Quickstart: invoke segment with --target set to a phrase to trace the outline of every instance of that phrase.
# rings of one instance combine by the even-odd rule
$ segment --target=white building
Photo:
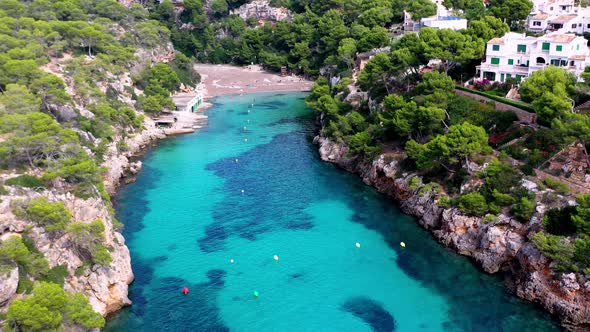
[[[574,0],[533,0],[533,9],[527,20],[527,30],[533,32],[537,32],[556,31],[562,33],[573,33],[582,34],[586,32],[590,32],[590,8],[574,7]]]
[[[175,104],[175,110],[185,112],[195,112],[202,103],[204,98],[203,87],[200,83],[194,90],[188,91],[178,92],[171,96],[172,99]]]
[[[485,60],[476,68],[480,79],[486,78],[493,81],[504,82],[509,78],[513,78],[519,81],[536,71],[552,65],[564,68],[580,77],[586,66],[590,65],[590,50],[587,46],[587,41],[582,37],[572,34],[552,33],[536,38],[517,33],[509,32],[501,38],[494,38],[487,43]]]
[[[418,21],[413,20],[411,16],[408,12],[404,11],[404,30],[417,32],[423,27],[429,27],[439,29],[451,29],[457,31],[457,30],[466,29],[468,21],[466,19],[456,16],[452,16],[442,3],[442,0],[433,0],[437,7],[437,14],[430,17],[423,18]]]
[[[574,0],[532,0],[533,4],[532,13],[544,13],[552,15],[559,15],[572,13],[574,9]]]

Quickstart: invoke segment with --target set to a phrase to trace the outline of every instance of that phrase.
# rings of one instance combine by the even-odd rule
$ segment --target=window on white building
[[[590,24],[587,24],[587,28],[590,29]]]
[[[577,24],[572,24],[572,28],[576,28],[577,26]]]
[[[500,45],[493,45],[492,50],[495,51],[499,51],[500,49]]]
[[[541,22],[539,21],[533,21],[533,26],[541,26]]]

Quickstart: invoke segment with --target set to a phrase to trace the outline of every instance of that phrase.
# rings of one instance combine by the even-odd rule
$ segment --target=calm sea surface
[[[558,331],[557,324],[538,308],[507,293],[499,278],[485,274],[474,267],[467,258],[458,256],[441,246],[410,217],[403,215],[393,203],[362,183],[360,179],[319,160],[316,147],[312,145],[313,114],[304,104],[304,93],[260,94],[217,98],[215,107],[208,111],[210,125],[198,133],[167,140],[145,157],[143,170],[135,182],[123,188],[117,198],[117,210],[131,254],[136,279],[129,291],[134,304],[111,319],[106,331],[460,331]],[[191,291],[185,297],[180,290],[186,286]],[[407,248],[399,247],[402,240]]]

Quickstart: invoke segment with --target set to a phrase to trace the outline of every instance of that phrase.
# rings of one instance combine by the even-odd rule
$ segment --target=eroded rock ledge
[[[434,191],[422,190],[424,185],[410,187],[410,180],[415,174],[403,173],[397,161],[404,158],[403,153],[382,155],[370,163],[358,158],[349,156],[347,146],[317,135],[313,142],[319,146],[320,157],[325,161],[333,163],[346,170],[359,175],[365,183],[396,200],[404,213],[415,216],[422,227],[429,230],[438,241],[462,255],[472,257],[487,273],[495,273],[501,271],[506,274],[508,286],[520,297],[540,304],[549,312],[559,318],[563,326],[570,331],[590,331],[590,282],[580,284],[574,273],[558,276],[550,268],[551,262],[528,240],[531,230],[528,226],[501,215],[496,221],[485,223],[482,218],[465,216],[456,208],[443,209],[437,205],[437,195]]]

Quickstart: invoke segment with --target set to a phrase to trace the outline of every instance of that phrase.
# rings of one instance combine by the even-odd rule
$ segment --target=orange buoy
[[[186,295],[190,292],[189,291],[188,287],[183,287],[182,292],[185,296]]]

